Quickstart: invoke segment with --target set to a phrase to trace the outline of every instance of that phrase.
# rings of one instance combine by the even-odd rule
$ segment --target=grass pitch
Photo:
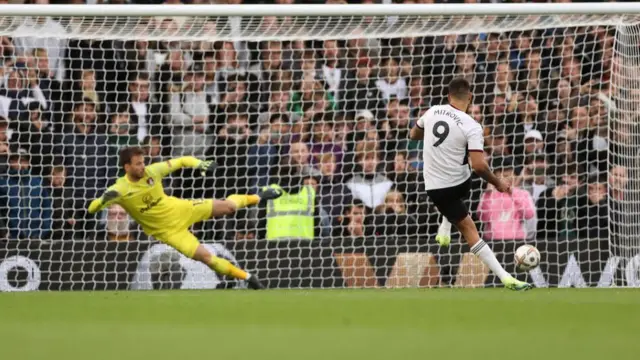
[[[465,359],[622,360],[640,358],[640,290],[573,289],[557,290],[538,289],[525,293],[516,293],[498,289],[411,289],[404,290],[222,291],[0,293],[0,360],[149,359],[212,359],[284,360],[288,359],[323,360]]]

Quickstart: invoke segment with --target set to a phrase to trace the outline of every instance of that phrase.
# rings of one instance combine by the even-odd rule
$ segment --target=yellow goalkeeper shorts
[[[174,248],[189,258],[193,258],[194,255],[200,243],[196,237],[188,229],[194,224],[211,218],[213,209],[213,200],[191,200],[192,206],[191,213],[185,225],[173,231],[169,231],[154,235],[154,237],[158,240]]]

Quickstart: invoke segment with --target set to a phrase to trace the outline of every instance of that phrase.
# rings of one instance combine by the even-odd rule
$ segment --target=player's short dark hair
[[[145,154],[144,150],[140,147],[126,147],[120,151],[119,156],[120,163],[123,168],[126,164],[130,164],[133,157],[136,156],[144,156]]]
[[[467,98],[471,90],[471,86],[469,82],[465,79],[460,77],[461,78],[456,78],[452,80],[449,84],[448,89],[448,94],[452,97],[460,99]]]

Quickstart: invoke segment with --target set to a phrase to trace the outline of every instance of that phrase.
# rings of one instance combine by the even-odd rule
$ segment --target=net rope
[[[434,240],[441,217],[423,192],[422,144],[407,140],[408,130],[429,107],[446,102],[446,85],[454,76],[463,76],[473,83],[474,103],[468,112],[484,127],[486,156],[493,168],[512,179],[522,201],[498,198],[474,175],[469,207],[483,236],[509,271],[540,286],[638,286],[640,193],[639,172],[640,48],[639,17],[635,15],[548,15],[442,16],[154,17],[0,17],[0,161],[0,258],[21,254],[49,273],[46,289],[243,287],[183,258],[144,234],[121,207],[113,206],[96,217],[86,214],[87,204],[122,174],[117,157],[119,149],[131,145],[143,146],[151,163],[188,155],[216,162],[216,174],[203,178],[189,170],[179,171],[162,180],[168,194],[188,199],[223,198],[234,193],[254,193],[264,186],[276,184],[291,189],[301,181],[314,188],[313,241],[269,241],[267,207],[248,208],[228,217],[196,224],[191,230],[211,251],[259,274],[271,287],[360,287],[491,286],[499,284],[455,234],[451,248],[438,248]],[[528,273],[515,270],[513,254],[518,245],[533,244],[542,252],[542,266]],[[299,177],[283,175],[282,168],[294,168]],[[132,256],[122,259],[112,254],[117,250]],[[23,169],[15,159],[28,159]]]

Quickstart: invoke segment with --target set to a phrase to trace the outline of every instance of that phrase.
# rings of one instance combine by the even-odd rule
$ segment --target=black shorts
[[[469,198],[471,182],[470,178],[458,185],[452,187],[428,190],[427,194],[433,202],[441,214],[447,218],[451,224],[455,224],[465,218],[468,214],[468,209],[465,202]]]

